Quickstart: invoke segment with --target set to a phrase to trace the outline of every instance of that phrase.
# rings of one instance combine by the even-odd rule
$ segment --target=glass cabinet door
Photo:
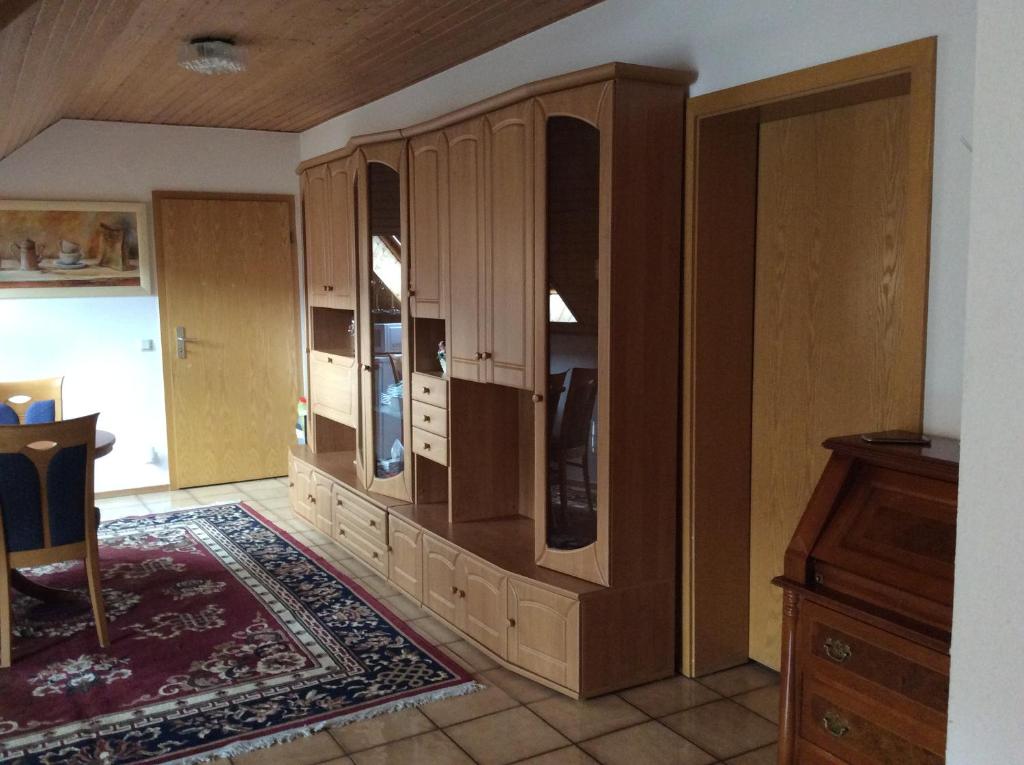
[[[545,437],[547,442],[546,489],[546,546],[553,551],[569,551],[587,547],[597,542],[599,505],[598,468],[601,433],[598,406],[599,378],[599,198],[600,130],[587,122],[572,117],[556,116],[546,119],[546,265],[546,386]]]
[[[368,324],[370,359],[363,361],[370,365],[370,429],[372,433],[372,454],[368,455],[374,478],[385,479],[395,477],[404,472],[403,361],[402,272],[403,249],[400,220],[400,177],[397,171],[380,162],[369,162],[367,176],[369,246],[366,267],[368,278]]]

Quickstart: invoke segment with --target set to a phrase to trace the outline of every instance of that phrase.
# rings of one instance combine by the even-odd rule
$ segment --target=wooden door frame
[[[930,231],[936,40],[935,36],[692,98],[687,104],[684,207],[684,283],[682,461],[681,670],[693,677],[744,663],[748,656],[751,438],[754,322],[754,269],[756,246],[758,128],[759,123],[904,94],[909,94],[909,137],[905,244],[907,253],[920,253],[927,265]],[[714,171],[701,176],[702,163]],[[713,234],[702,238],[702,227]]]
[[[165,329],[168,318],[166,302],[166,287],[162,249],[163,222],[160,203],[165,200],[179,199],[190,200],[253,201],[285,202],[289,207],[289,236],[291,259],[293,313],[296,318],[296,342],[295,375],[296,389],[301,391],[303,387],[302,380],[303,344],[300,318],[299,279],[299,264],[296,231],[296,204],[294,195],[278,194],[156,190],[151,193],[154,218],[154,261],[157,289],[161,343],[162,371],[164,387],[165,415],[167,434],[169,484],[172,489],[179,489],[174,441],[173,406],[173,384],[171,368],[176,351],[174,344],[175,338],[166,336]]]

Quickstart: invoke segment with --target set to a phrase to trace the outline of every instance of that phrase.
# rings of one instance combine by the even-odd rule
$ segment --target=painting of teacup
[[[78,243],[71,241],[62,239],[60,242],[60,251],[58,263],[69,265],[77,264],[82,258],[82,253]]]

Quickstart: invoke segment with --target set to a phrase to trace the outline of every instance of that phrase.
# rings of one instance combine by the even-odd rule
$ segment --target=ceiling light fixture
[[[236,46],[232,39],[212,37],[197,37],[182,45],[179,50],[178,61],[179,66],[194,72],[206,75],[237,73],[246,71],[246,59],[243,49]]]

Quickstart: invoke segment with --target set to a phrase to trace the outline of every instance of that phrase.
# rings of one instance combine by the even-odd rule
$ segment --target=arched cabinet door
[[[328,289],[326,293],[327,302],[330,307],[353,310],[356,306],[355,260],[357,256],[356,217],[354,201],[354,183],[353,160],[351,156],[330,163],[327,167],[329,211],[327,218],[326,243]]]
[[[328,218],[330,207],[330,192],[328,170],[324,164],[307,169],[302,175],[302,202],[304,222],[304,248],[306,256],[306,272],[307,302],[310,307],[331,307],[329,287],[330,283],[328,248]]]
[[[534,99],[535,192],[535,301],[534,330],[535,550],[539,565],[604,585],[610,585],[607,423],[610,339],[609,314],[611,169],[613,82],[603,82],[545,95]]]
[[[356,155],[358,225],[359,321],[361,428],[361,447],[364,485],[367,490],[403,500],[411,500],[412,479],[410,441],[410,400],[407,394],[407,378],[411,369],[407,300],[408,254],[406,143],[401,140],[364,146]]]
[[[412,138],[409,142],[409,228],[410,232],[409,273],[410,315],[419,318],[443,319],[448,317],[447,264],[449,248],[448,191],[448,141],[442,130]]]

